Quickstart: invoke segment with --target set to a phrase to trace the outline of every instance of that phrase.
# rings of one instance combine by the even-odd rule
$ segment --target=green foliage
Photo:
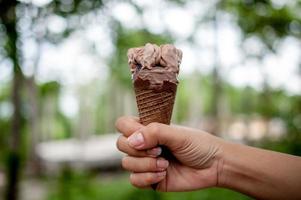
[[[73,137],[72,132],[72,128],[70,120],[60,111],[58,109],[56,114],[57,118],[57,122],[59,125],[60,129],[56,131],[56,135],[60,136],[58,138],[62,139],[65,138],[69,138]]]
[[[300,1],[288,1],[282,6],[277,5],[270,0],[233,0],[229,1],[222,1],[220,7],[225,10],[231,13],[235,18],[244,35],[246,38],[253,35],[257,36],[266,46],[270,50],[274,51],[276,46],[276,41],[285,37],[289,36],[293,36],[297,38],[301,38],[301,18],[299,14],[301,7]]]
[[[199,91],[206,95],[203,95],[203,99],[202,99],[204,107],[203,106],[204,112],[204,114],[208,115],[212,115],[213,111],[214,105],[213,105],[215,101],[214,100],[215,96],[214,95],[214,80],[212,74],[209,75],[205,76],[204,76],[200,79],[201,91]]]
[[[2,157],[4,151],[6,150],[7,146],[6,144],[8,143],[7,138],[9,134],[10,122],[10,116],[3,116],[3,118],[0,114],[0,157],[1,157],[0,160],[2,160],[3,156]],[[6,112],[1,109],[7,109],[7,107],[12,105],[9,103],[10,95],[9,91],[9,87],[4,87],[0,86],[0,113]],[[5,106],[6,108],[4,108]],[[1,161],[0,163],[2,163]],[[3,105],[4,104],[6,105]]]
[[[166,200],[198,200],[200,199],[205,200],[218,199],[222,199],[245,200],[251,200],[252,198],[246,196],[239,193],[228,190],[226,189],[213,188],[209,189],[205,189],[200,191],[193,192],[175,193],[161,193],[161,199]]]
[[[11,132],[12,125],[11,120],[13,112],[12,105],[10,101],[11,97],[10,88],[10,84],[6,84],[8,85],[0,86],[0,113],[6,113],[7,116],[1,116],[0,114],[0,168],[5,166],[3,165],[9,160],[13,162],[15,162],[15,158],[19,156],[14,152],[10,152],[8,151],[10,146],[9,145],[11,141],[10,135],[12,131]],[[22,141],[20,145],[21,151],[20,149],[21,155],[20,162],[22,162],[24,157],[25,157],[25,149],[24,144]],[[26,125],[27,121],[26,117],[27,116],[23,115],[20,120],[21,125]],[[22,128],[20,138],[22,138],[26,137],[25,133],[27,132],[23,129]],[[22,112],[25,112],[24,108],[22,108]],[[14,156],[14,158],[10,158],[10,155]]]
[[[46,26],[44,31],[39,31],[45,34],[41,37],[45,40],[54,44],[58,44],[65,39],[75,31],[81,28],[85,27],[86,24],[82,23],[81,24],[81,20],[84,15],[90,14],[99,10],[104,6],[104,2],[101,0],[73,0],[69,1],[61,0],[51,0],[50,3],[41,8],[32,6],[32,12],[38,13],[32,18],[33,23],[33,27],[37,26],[41,30],[41,26],[39,23],[35,24],[36,21],[41,21],[45,20],[49,16],[56,16],[63,17],[66,21],[67,25],[63,31],[58,33],[54,33],[48,30]],[[42,35],[34,35],[38,38]]]
[[[298,156],[301,156],[301,135],[300,133],[296,134],[297,133],[294,134],[290,133],[292,134],[288,134],[288,136],[279,140],[272,140],[266,139],[255,143],[252,145],[262,148],[279,152],[286,153]]]
[[[58,179],[53,188],[55,192],[50,194],[48,198],[49,199],[56,200],[63,199],[68,200],[95,199],[96,196],[95,191],[97,191],[91,184],[91,179],[89,179],[88,175],[85,174],[81,175],[74,174],[67,166],[61,173],[60,177]]]
[[[106,125],[107,114],[109,111],[106,100],[106,96],[105,95],[101,95],[98,100],[97,103],[96,120],[96,127],[95,129],[96,133],[104,133],[106,132],[106,128],[105,123]]]
[[[58,96],[60,89],[60,83],[59,83],[55,81],[51,81],[49,82],[43,83],[39,88],[40,93],[41,97],[46,97],[44,96],[51,95]]]
[[[187,111],[189,107],[189,92],[186,88],[188,87],[188,84],[186,79],[183,79],[179,80],[180,84],[178,85],[176,98],[175,103],[176,119],[175,119],[177,123],[180,123],[186,120],[188,112]]]
[[[0,119],[0,166],[3,167],[3,164],[5,160],[5,156],[7,151],[7,145],[8,141],[7,139],[9,135],[10,121],[9,119]]]
[[[284,122],[286,126],[287,130],[287,135],[280,140],[275,141],[266,139],[261,141],[254,145],[268,149],[296,155],[301,156],[301,99],[300,95],[293,96],[289,98],[282,92],[277,91],[277,95],[273,94],[272,96],[276,96],[273,100],[274,107],[279,109],[276,109],[275,116],[280,117]]]
[[[252,114],[257,112],[256,108],[255,108],[258,103],[257,101],[257,97],[259,92],[255,91],[253,88],[249,87],[242,88],[242,89],[234,87],[228,84],[224,84],[224,92],[227,99],[228,106],[230,111],[235,114]]]
[[[47,117],[47,110],[45,110],[49,105],[47,104],[52,104],[51,106],[53,110],[54,115],[54,119],[44,119],[46,120],[50,120],[53,132],[52,135],[53,139],[61,139],[71,137],[72,130],[71,125],[70,119],[67,118],[61,111],[58,106],[58,104],[61,86],[59,82],[54,81],[50,81],[37,86],[38,88],[38,92],[37,97],[39,101],[37,106],[39,107],[38,110],[40,110],[39,116],[40,114],[41,118],[40,119]]]
[[[61,16],[66,17],[70,15],[80,15],[85,14],[94,10],[104,5],[102,0],[75,0],[71,1],[59,0],[53,0],[47,7],[48,10],[52,10],[53,12],[54,13]]]
[[[75,173],[69,170],[70,169],[65,169],[58,179],[50,181],[49,184],[52,184],[52,189],[48,195],[47,200],[86,200],[84,199],[95,200],[107,199],[116,200],[178,200],[197,200],[201,199],[205,200],[216,199],[226,199],[245,200],[252,199],[248,197],[239,193],[224,189],[218,189],[216,188],[193,192],[171,193],[166,193],[156,192],[152,190],[147,190],[137,189],[130,185],[127,178],[123,176],[118,178],[102,180],[101,178],[97,178],[95,175],[83,173]]]

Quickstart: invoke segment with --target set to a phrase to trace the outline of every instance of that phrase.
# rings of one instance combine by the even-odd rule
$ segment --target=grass
[[[100,200],[104,199],[117,200],[201,200],[221,199],[242,200],[250,200],[251,198],[239,193],[225,189],[214,188],[191,192],[164,193],[147,190],[137,189],[130,185],[126,175],[118,176],[114,178],[100,178],[93,175],[73,174],[74,173],[65,172],[58,178],[49,182],[50,188],[47,198],[47,200]]]

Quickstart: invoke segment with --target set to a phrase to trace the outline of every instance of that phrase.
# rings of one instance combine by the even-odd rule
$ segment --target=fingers
[[[188,137],[188,134],[184,133],[184,129],[180,127],[170,126],[164,124],[156,123],[152,123],[148,125],[141,128],[134,133],[128,137],[128,140],[129,146],[139,150],[147,149],[155,147],[159,145],[164,145],[171,149],[175,148],[175,147],[183,144]]]
[[[123,152],[129,155],[139,157],[143,157],[147,156],[146,151],[140,151],[133,148],[128,145],[127,138],[122,135],[120,135],[117,141],[116,145],[119,151]]]
[[[163,158],[159,158],[143,157],[135,157],[127,156],[122,159],[122,167],[127,170],[133,172],[154,172],[163,171],[167,169],[169,165],[169,162]]]
[[[153,184],[157,183],[163,180],[166,176],[166,171],[162,171],[164,172],[156,172],[138,173],[132,173],[130,176],[130,180],[131,184],[137,187],[142,188],[148,187]]]
[[[117,148],[122,152],[123,152],[131,156],[140,157],[157,157],[161,154],[162,150],[161,147],[156,147],[145,151],[143,150],[137,150],[129,145],[128,141],[126,137],[122,135],[120,135],[116,143]]]
[[[131,135],[133,133],[139,129],[143,127],[143,125],[139,123],[139,118],[135,117],[127,116],[123,116],[118,119],[115,124],[117,130],[125,136],[127,137]]]

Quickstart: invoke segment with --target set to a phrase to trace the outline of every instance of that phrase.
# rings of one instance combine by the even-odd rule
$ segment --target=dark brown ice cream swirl
[[[150,89],[160,90],[170,88],[170,86],[175,85],[175,87],[178,83],[177,77],[179,72],[179,68],[182,58],[182,51],[178,49],[173,45],[169,44],[158,46],[155,44],[148,43],[143,47],[132,48],[128,50],[128,62],[130,66],[133,79],[134,85],[138,87],[142,87]]]

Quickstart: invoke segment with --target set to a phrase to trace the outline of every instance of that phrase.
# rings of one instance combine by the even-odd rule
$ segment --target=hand
[[[221,169],[222,162],[221,155],[221,139],[202,131],[178,126],[172,126],[156,123],[152,123],[146,126],[140,124],[138,118],[130,117],[122,117],[116,121],[116,129],[122,133],[117,142],[118,149],[128,155],[123,158],[122,165],[125,169],[131,171],[130,182],[135,186],[141,188],[146,188],[153,184],[158,183],[157,190],[162,191],[187,191],[210,187],[218,186],[218,180]],[[167,147],[176,159],[168,161],[163,158],[159,157],[161,153],[161,147],[158,145],[163,145]]]

